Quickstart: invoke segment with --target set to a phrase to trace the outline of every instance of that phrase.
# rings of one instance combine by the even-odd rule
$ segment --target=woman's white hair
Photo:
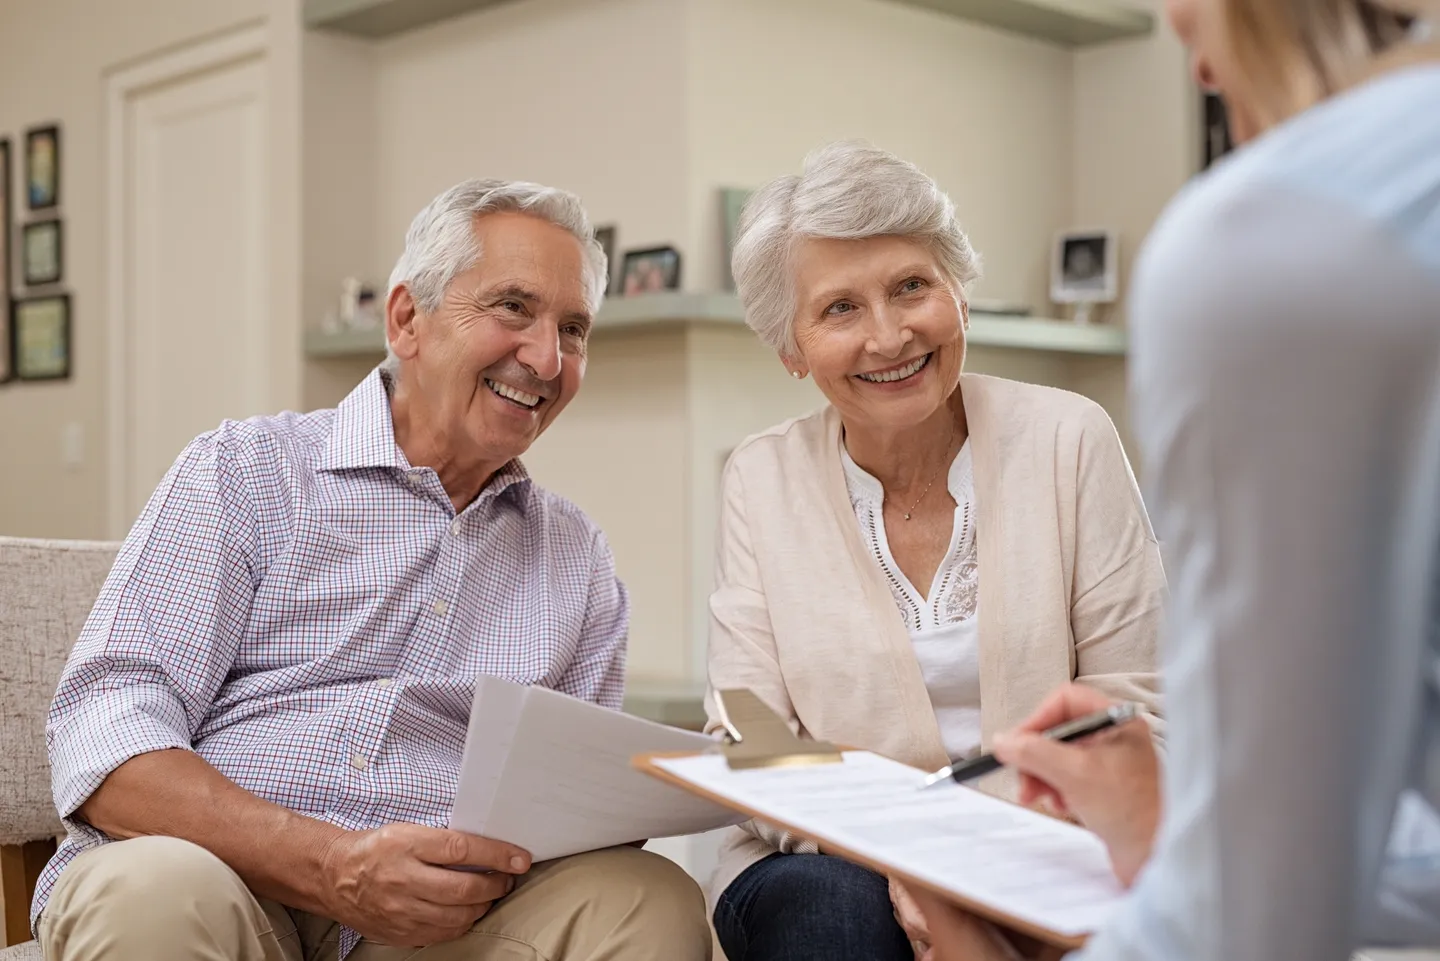
[[[858,239],[882,236],[906,237],[927,245],[960,291],[980,275],[979,259],[958,223],[952,201],[929,176],[914,165],[886,151],[861,142],[837,142],[814,151],[806,159],[801,173],[775,179],[756,193],[743,208],[732,258],[732,270],[748,323],[764,343],[784,355],[795,355],[793,324],[796,306],[791,255],[797,241],[805,238]]]
[[[477,262],[483,253],[474,231],[474,218],[485,214],[510,211],[525,212],[563,228],[579,239],[585,254],[587,297],[589,309],[598,311],[606,286],[608,263],[579,197],[566,191],[528,182],[491,179],[471,179],[455,185],[437,196],[415,216],[407,232],[404,249],[390,275],[387,293],[404,284],[419,309],[429,312],[438,309],[452,280]],[[393,375],[398,374],[399,361],[387,341],[387,354],[383,367]]]

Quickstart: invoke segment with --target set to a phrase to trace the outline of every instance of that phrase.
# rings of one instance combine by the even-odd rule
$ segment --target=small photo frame
[[[60,127],[54,124],[28,130],[25,139],[25,182],[28,208],[33,211],[49,209],[58,206],[60,198]]]
[[[594,239],[598,242],[606,256],[607,266],[607,271],[605,293],[610,294],[612,288],[615,269],[615,249],[617,230],[616,225],[606,225],[594,228]]]
[[[625,252],[621,277],[621,294],[628,297],[651,292],[678,289],[681,275],[681,258],[677,249],[666,246]]]
[[[71,373],[71,329],[70,298],[68,294],[56,294],[12,300],[10,342],[14,378],[24,381],[69,379]]]
[[[1115,232],[1107,230],[1071,230],[1058,233],[1052,253],[1051,274],[1051,300],[1058,304],[1092,304],[1113,302],[1118,296],[1118,245]]]
[[[39,286],[60,283],[63,272],[62,221],[55,219],[28,223],[22,229],[22,279],[26,286]]]
[[[732,269],[732,260],[735,243],[738,237],[738,226],[744,206],[753,194],[752,190],[729,188],[722,188],[721,193],[721,211],[723,230],[723,255],[722,278],[725,291],[735,291],[735,284]]]
[[[1234,145],[1230,133],[1226,108],[1224,102],[1218,94],[1208,93],[1203,94],[1202,113],[1203,122],[1202,135],[1202,170],[1208,168],[1232,150]]]
[[[13,237],[11,199],[11,145],[8,138],[0,138],[0,384],[11,378],[9,323],[10,317],[8,306],[11,297],[12,269],[11,246]]]

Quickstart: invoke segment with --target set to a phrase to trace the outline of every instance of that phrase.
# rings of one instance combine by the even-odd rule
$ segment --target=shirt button
[[[406,475],[406,481],[410,487],[418,489],[423,482],[422,475],[417,471],[412,471]]]
[[[440,616],[444,616],[449,608],[443,600],[436,600],[433,605],[433,609],[435,614]]]
[[[449,529],[452,536],[458,536],[461,532],[462,528],[462,524],[460,520],[456,519],[451,524]]]
[[[377,680],[377,686],[381,688],[389,687],[393,683],[393,679],[389,678],[381,678]]]
[[[352,756],[350,764],[357,770],[362,771],[367,770],[368,764],[368,759],[363,755],[358,753]]]

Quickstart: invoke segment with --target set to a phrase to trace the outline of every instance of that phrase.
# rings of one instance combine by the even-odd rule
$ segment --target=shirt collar
[[[338,406],[319,469],[325,471],[371,468],[390,468],[408,472],[413,468],[395,438],[390,401],[392,386],[389,375],[377,366]],[[498,496],[513,486],[529,484],[531,475],[518,459],[511,461],[495,473],[477,500],[489,496]],[[521,493],[523,486],[514,493]]]
[[[378,366],[339,404],[319,469],[328,471],[365,468],[386,467],[407,470],[410,466],[396,442],[391,414],[388,377]]]

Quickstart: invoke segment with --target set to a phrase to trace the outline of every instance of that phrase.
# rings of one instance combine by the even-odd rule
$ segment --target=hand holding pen
[[[1073,683],[1054,691],[1017,729],[996,737],[993,748],[999,762],[1020,772],[1020,804],[1033,805],[1046,798],[1059,813],[1071,816],[1098,835],[1107,845],[1117,878],[1127,887],[1148,858],[1160,820],[1161,803],[1159,759],[1148,724],[1136,721],[1110,725],[1109,730],[1066,743],[1044,735],[1053,728],[1116,706],[1106,696],[1093,689]]]

